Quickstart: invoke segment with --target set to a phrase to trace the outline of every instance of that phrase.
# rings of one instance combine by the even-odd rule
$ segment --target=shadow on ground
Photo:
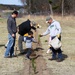
[[[33,48],[32,53],[35,53],[35,51],[44,50],[43,48],[39,47],[38,47],[34,49]],[[27,49],[24,49],[23,52],[18,54],[18,56],[19,56],[23,55],[27,53]]]
[[[44,49],[40,47],[36,47],[38,48],[34,49],[34,51],[44,50]]]
[[[36,48],[32,50],[32,54],[31,54],[30,58],[35,60],[39,57],[41,57],[43,56],[39,54],[35,54],[38,52],[45,49],[42,49],[44,48],[39,47],[37,48]],[[27,49],[23,49],[25,50],[23,52],[18,54],[17,56],[23,56],[27,53]]]
[[[61,54],[63,55],[63,60],[67,59],[69,57],[65,54]]]
[[[6,46],[5,45],[5,44],[1,44],[0,47]]]

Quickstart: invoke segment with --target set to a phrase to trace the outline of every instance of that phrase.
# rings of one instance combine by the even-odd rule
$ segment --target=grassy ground
[[[49,38],[47,37],[43,37],[45,38],[41,39],[42,41],[42,45],[44,49],[45,49],[43,54],[45,59],[47,60],[47,64],[48,68],[51,68],[54,74],[55,75],[66,75],[66,74],[70,75],[74,75],[75,69],[75,62],[74,64],[75,60],[75,50],[74,46],[75,44],[75,40],[74,42],[75,38],[74,39],[75,35],[75,20],[74,22],[75,18],[75,17],[71,16],[62,18],[60,17],[55,16],[54,18],[60,22],[61,23],[62,31],[62,47],[63,55],[65,58],[65,60],[63,62],[59,63],[58,63],[55,61],[50,62],[48,59],[50,56],[51,58],[51,54],[47,55],[49,54],[45,54],[48,48],[46,47],[48,47],[46,42],[45,44],[44,41],[45,40]],[[44,32],[44,29],[43,30]]]
[[[43,37],[41,38],[42,48],[44,48],[43,52],[43,56],[46,61],[47,65],[47,68],[51,69],[53,73],[53,75],[67,75],[65,74],[70,75],[74,75],[75,71],[75,47],[74,49],[75,45],[75,40],[74,42],[75,38],[75,17],[71,16],[63,17],[63,18],[59,16],[54,16],[54,19],[58,20],[60,22],[62,29],[62,48],[63,54],[65,58],[65,60],[63,62],[59,63],[58,63],[55,61],[49,61],[48,58],[51,57],[51,54],[46,54],[46,52],[48,48],[48,42],[46,42],[44,41],[48,39],[48,36]],[[4,54],[5,50],[4,46],[7,41],[7,27],[6,29],[7,24],[6,23],[7,19],[5,18],[0,18],[0,74],[3,75],[18,75],[17,72],[23,70],[24,66],[23,58],[22,56],[17,58],[8,59],[4,59]],[[35,21],[35,22],[40,24],[42,27],[43,28],[39,29],[38,28],[39,34],[45,31],[47,27],[47,24],[45,22],[46,16],[32,16],[28,15],[30,16],[25,16],[22,18],[17,18],[17,25],[18,25],[27,19],[31,19],[31,21]]]

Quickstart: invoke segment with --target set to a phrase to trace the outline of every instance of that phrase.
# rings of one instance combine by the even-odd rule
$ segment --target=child
[[[27,37],[24,37],[24,41],[26,42],[26,47],[28,51],[27,50],[26,58],[30,59],[30,56],[32,52],[32,42],[37,43],[34,39],[33,36],[33,32],[31,31],[30,30]]]

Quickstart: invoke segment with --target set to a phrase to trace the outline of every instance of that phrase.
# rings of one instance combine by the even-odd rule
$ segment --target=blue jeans
[[[58,59],[62,59],[63,57],[62,56],[62,52],[60,47],[58,50],[56,50],[52,47],[50,48],[52,51],[52,58],[54,58],[55,60],[57,53],[58,55]]]
[[[8,36],[8,40],[9,40],[5,53],[5,57],[9,56],[13,56],[14,55],[14,51],[15,41],[15,37],[12,37],[9,33]]]

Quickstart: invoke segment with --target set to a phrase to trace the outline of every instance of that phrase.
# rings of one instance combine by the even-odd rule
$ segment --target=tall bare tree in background
[[[22,3],[26,2],[27,4],[27,8],[30,14],[31,11],[33,13],[38,12],[42,12],[49,11],[49,5],[48,0],[21,0]]]
[[[29,13],[43,12],[49,12],[47,11],[51,12],[51,15],[55,14],[58,13],[56,14],[61,14],[63,16],[66,14],[75,14],[75,0],[21,0],[21,1],[24,5],[26,1],[27,5],[27,9]]]
[[[31,8],[32,2],[31,4],[32,0],[26,0],[28,11],[29,15],[31,12]]]
[[[48,2],[48,0],[31,0],[31,12],[34,13],[38,12],[42,12],[42,13],[48,10],[48,5],[49,7]]]
[[[26,4],[26,0],[20,0],[23,4],[24,6]]]
[[[24,8],[25,6],[26,8],[25,3],[27,3],[28,14],[29,13],[31,12],[31,0],[19,0],[24,4]]]
[[[62,1],[62,18],[64,14],[64,0],[60,0]]]
[[[52,5],[52,0],[49,0],[50,11],[52,16],[53,16],[53,12]]]

